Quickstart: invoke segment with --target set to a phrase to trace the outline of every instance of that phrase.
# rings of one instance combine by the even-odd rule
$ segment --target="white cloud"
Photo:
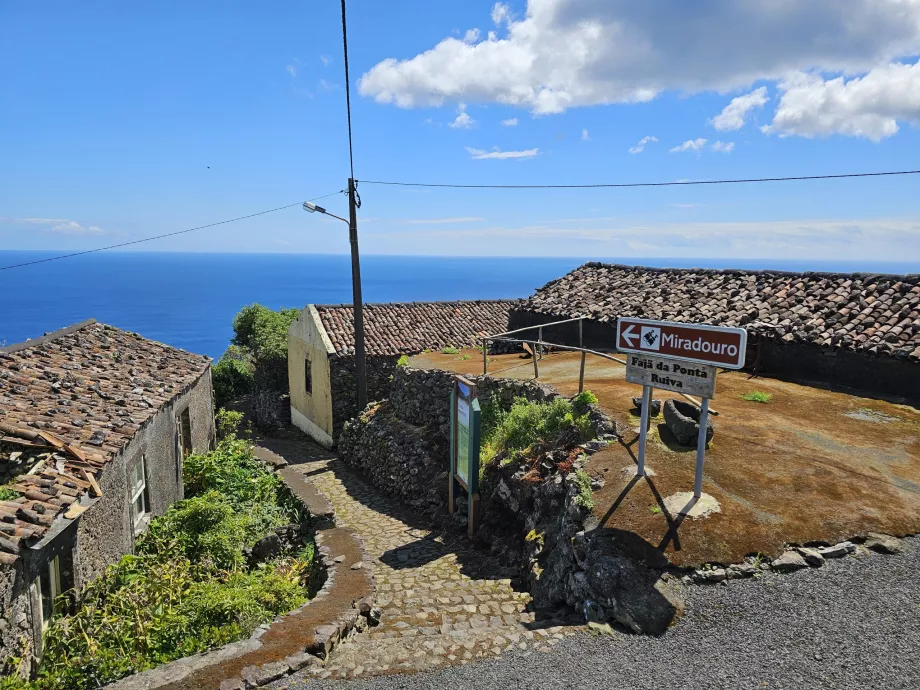
[[[518,125],[518,118],[513,118],[507,119],[500,121],[503,126],[513,127]]]
[[[698,138],[694,140],[688,140],[680,145],[670,149],[670,153],[678,153],[690,151],[698,153],[703,149],[708,141],[706,138]]]
[[[581,138],[581,140],[586,142],[591,140],[589,133],[587,129],[582,129]]]
[[[341,87],[337,84],[329,82],[324,79],[320,79],[319,84],[320,88],[326,91],[330,91],[337,90]]]
[[[513,159],[530,158],[539,155],[539,148],[514,151],[502,151],[496,147],[490,151],[468,147],[464,147],[473,160],[492,159]]]
[[[720,114],[713,118],[710,122],[715,129],[721,131],[736,131],[743,127],[747,116],[750,111],[764,106],[768,100],[766,87],[761,87],[752,92],[735,98],[724,108]]]
[[[733,150],[735,146],[735,142],[728,142],[716,141],[711,145],[711,149],[716,152],[729,153]]]
[[[511,22],[512,18],[512,14],[508,5],[498,1],[493,7],[491,13],[491,17],[494,24],[498,26]]]
[[[474,121],[466,112],[462,112],[448,125],[452,128],[470,129],[474,125]]]
[[[58,234],[71,235],[101,235],[106,233],[103,229],[96,225],[85,225],[72,220],[64,219],[34,218],[18,218],[0,217],[0,223],[18,225],[34,225],[45,226],[43,229],[47,232]]]
[[[471,44],[449,36],[430,49],[404,61],[389,57],[371,68],[359,81],[360,93],[402,107],[440,105],[447,101],[495,102],[527,108],[536,113],[557,113],[572,107],[650,100],[664,90],[692,93],[709,90],[725,91],[746,87],[759,80],[776,80],[798,70],[857,73],[894,58],[916,54],[920,39],[920,0],[810,0],[801,3],[790,0],[698,0],[656,0],[652,2],[611,2],[607,0],[529,0],[524,18],[508,18],[503,8],[494,14],[507,24],[504,37],[491,31],[486,39]]]
[[[447,218],[423,219],[410,219],[398,221],[405,224],[418,225],[449,224],[476,222],[480,222],[486,219],[483,217],[445,217]]]
[[[325,54],[321,54],[323,55],[320,55],[320,59],[324,66],[328,66],[331,63],[332,59],[331,57]]]
[[[297,75],[297,69],[296,65],[292,64],[288,64],[285,68],[286,70],[290,75],[290,76],[295,78]]]
[[[463,38],[463,42],[469,44],[474,44],[479,40],[480,36],[480,31],[477,27],[466,31]]]
[[[920,62],[913,64],[892,63],[872,70],[863,76],[847,80],[843,76],[827,80],[815,74],[796,74],[780,84],[782,96],[771,124],[763,128],[763,132],[808,137],[825,136],[836,134],[866,138],[877,142],[898,132],[898,120],[920,125]]]
[[[522,247],[534,255],[557,256],[583,256],[586,250],[597,256],[674,257],[714,259],[727,258],[775,257],[779,260],[809,256],[819,256],[827,260],[883,261],[920,254],[920,218],[870,218],[856,221],[833,219],[803,219],[791,221],[748,221],[652,223],[616,225],[586,225],[578,227],[554,227],[552,221],[538,225],[470,228],[401,230],[373,235],[379,242],[386,236],[390,246],[409,247],[417,254],[445,253],[445,248],[460,252],[476,245],[495,255],[520,255]],[[411,239],[410,243],[393,245],[392,237]],[[489,239],[484,243],[471,242],[470,238]]]
[[[461,102],[458,107],[459,113],[453,122],[449,123],[449,127],[457,129],[470,129],[475,124],[475,120],[468,115],[465,111],[466,106]]]
[[[637,154],[643,152],[646,146],[650,143],[654,143],[659,142],[657,138],[653,136],[646,136],[641,139],[637,144],[629,149],[629,153],[633,154]]]

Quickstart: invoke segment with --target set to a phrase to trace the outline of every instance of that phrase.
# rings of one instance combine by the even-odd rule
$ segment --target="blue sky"
[[[654,0],[644,3],[597,0],[440,3],[349,1],[349,28],[356,176],[360,180],[520,184],[658,181],[920,169],[920,66],[920,0],[811,0],[806,3]],[[0,2],[0,246],[7,249],[84,249],[173,231],[280,206],[342,189],[348,176],[339,3],[334,0],[304,2]],[[866,180],[664,189],[540,191],[436,190],[361,185],[360,233],[366,253],[405,254],[894,260],[920,256],[920,176]],[[345,225],[295,209],[135,247],[148,250],[336,253],[348,251]],[[333,196],[318,203],[345,216],[345,198]]]

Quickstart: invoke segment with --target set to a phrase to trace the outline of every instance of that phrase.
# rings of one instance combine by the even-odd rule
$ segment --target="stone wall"
[[[395,372],[389,399],[400,419],[411,424],[430,427],[437,430],[445,442],[449,441],[450,392],[453,386],[454,374],[440,370],[424,370],[407,367],[398,367]],[[533,381],[501,378],[488,376],[465,376],[478,386],[480,399],[494,396],[508,408],[514,399],[520,397],[535,401],[551,400],[559,395],[553,387]]]
[[[598,531],[585,530],[592,519],[591,478],[582,470],[588,456],[616,439],[616,425],[594,405],[588,407],[595,440],[579,445],[578,437],[539,450],[533,458],[494,462],[486,468],[480,489],[482,519],[476,535],[479,543],[518,567],[539,609],[570,606],[592,621],[616,621],[634,631],[661,634],[683,609],[680,600],[661,579],[661,573],[650,569],[621,553]],[[339,441],[340,458],[361,472],[374,486],[400,499],[422,513],[445,513],[449,448],[449,398],[454,376],[448,372],[400,367],[395,371],[389,400],[370,406],[358,418],[346,424]],[[508,408],[516,397],[542,402],[559,396],[553,388],[535,382],[481,376],[469,378],[480,388],[480,398],[496,397]],[[462,508],[454,517],[462,522]]]
[[[338,439],[344,424],[358,415],[359,411],[357,403],[355,364],[354,356],[334,357],[329,358],[330,374],[330,384],[332,399],[333,439]],[[367,356],[366,361],[368,396],[369,401],[381,401],[389,395],[390,387],[396,368],[397,357]]]

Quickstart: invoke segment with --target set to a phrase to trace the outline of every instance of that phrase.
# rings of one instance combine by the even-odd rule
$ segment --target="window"
[[[305,367],[305,390],[307,394],[312,394],[312,368],[310,358],[306,357],[304,361]]]
[[[192,453],[193,449],[191,429],[190,412],[188,407],[179,415],[179,435],[183,459]]]
[[[56,609],[57,599],[62,592],[60,558],[56,556],[49,561],[46,567],[42,569],[39,575],[35,580],[33,585],[40,603],[41,626],[43,630],[47,627]]]
[[[132,505],[132,514],[135,530],[139,529],[142,525],[149,511],[146,481],[146,467],[145,456],[142,455],[140,459],[131,466],[129,479],[130,485]]]

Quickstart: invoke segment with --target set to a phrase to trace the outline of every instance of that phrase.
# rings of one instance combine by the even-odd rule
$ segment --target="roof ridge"
[[[775,269],[753,269],[731,268],[718,269],[699,267],[682,268],[678,267],[657,267],[592,261],[585,263],[565,275],[569,275],[583,268],[612,268],[635,271],[643,271],[659,273],[676,273],[699,272],[710,274],[742,275],[766,275],[796,277],[806,277],[810,276],[862,278],[869,277],[908,279],[920,279],[920,273],[911,273],[901,274],[866,271],[857,272],[833,271],[791,271]]]
[[[98,323],[93,317],[80,322],[60,329],[55,331],[46,333],[42,336],[9,345],[10,346],[0,347],[0,353],[13,353],[33,347],[37,347],[65,336],[70,335],[88,326]]]
[[[363,307],[404,306],[409,306],[422,305],[426,306],[437,305],[480,304],[512,304],[523,301],[528,298],[504,298],[502,299],[455,300],[410,301],[396,302],[367,302],[363,303]],[[323,304],[311,303],[317,309],[353,308],[353,303]]]

